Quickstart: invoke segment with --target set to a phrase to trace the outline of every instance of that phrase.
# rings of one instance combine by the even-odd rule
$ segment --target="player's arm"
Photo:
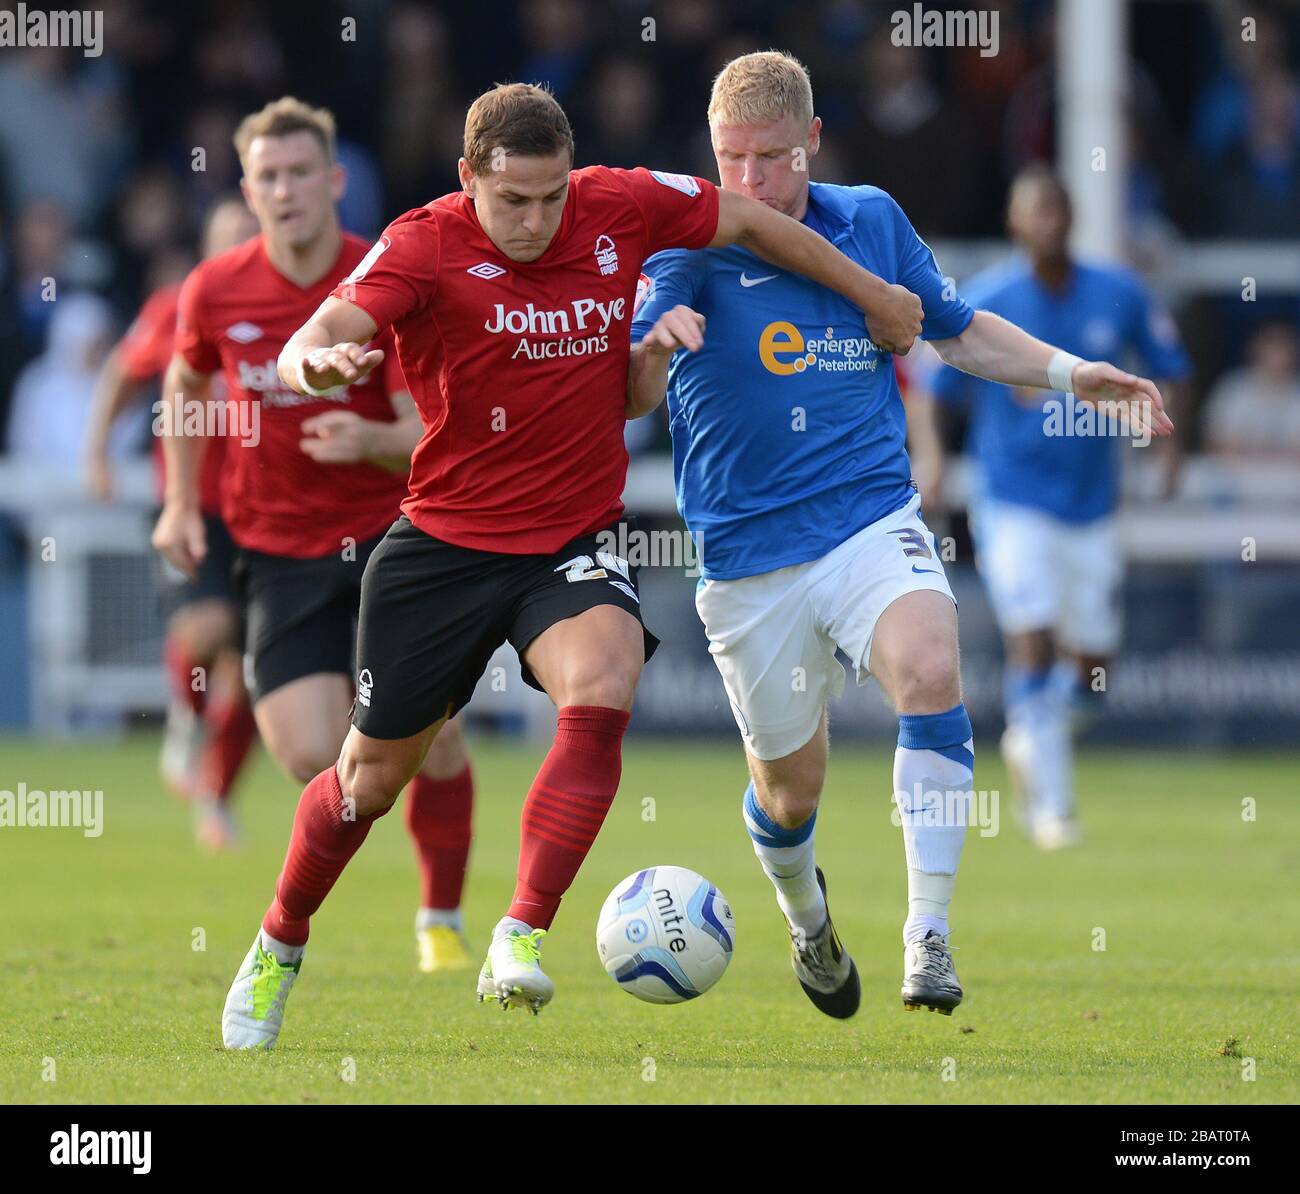
[[[203,433],[171,435],[172,428],[184,426],[184,404],[198,403],[206,411],[211,401],[211,375],[194,370],[180,353],[175,353],[164,375],[161,401],[163,434],[162,441],[166,470],[166,485],[163,509],[152,535],[152,544],[168,562],[192,578],[206,553],[206,535],[200,505],[200,474],[207,441]]]
[[[404,474],[409,473],[412,453],[422,437],[424,428],[416,406],[409,393],[402,391],[389,396],[398,418],[391,421],[369,420],[351,411],[328,411],[305,420],[302,425],[304,436],[300,443],[301,451],[320,463],[350,463],[367,462],[389,471]]]
[[[378,333],[377,325],[365,309],[330,295],[309,320],[287,342],[278,359],[278,373],[283,383],[299,394],[320,396],[361,380],[384,360],[383,350],[362,348]]]
[[[627,419],[639,418],[654,411],[665,397],[670,359],[680,347],[695,352],[703,345],[705,317],[686,306],[680,304],[661,314],[639,344],[632,345],[629,371],[625,415]]]
[[[989,311],[980,310],[958,336],[930,341],[944,363],[964,372],[1006,385],[1068,391],[1085,401],[1134,404],[1140,424],[1156,436],[1167,436],[1173,432],[1173,424],[1166,413],[1160,391],[1152,381],[1126,372],[1105,361],[1084,361],[1033,337],[1015,325]]]
[[[92,399],[87,436],[87,444],[85,465],[87,488],[98,501],[110,501],[114,493],[114,473],[108,450],[111,429],[118,415],[138,399],[141,387],[127,377],[122,367],[120,349],[114,348],[107,357],[101,369]]]
[[[732,192],[718,190],[719,210],[717,231],[708,248],[738,244],[780,268],[799,274],[839,293],[864,311],[870,339],[885,351],[906,354],[921,331],[923,315],[921,299],[901,285],[888,283],[851,260],[816,232],[767,205]]]

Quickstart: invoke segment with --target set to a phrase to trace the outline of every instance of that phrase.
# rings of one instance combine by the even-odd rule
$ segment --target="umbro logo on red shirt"
[[[230,339],[242,344],[249,344],[261,338],[264,333],[260,328],[249,322],[240,321],[226,330]]]
[[[494,279],[508,273],[505,268],[490,262],[484,262],[467,269],[467,273],[486,280]]]

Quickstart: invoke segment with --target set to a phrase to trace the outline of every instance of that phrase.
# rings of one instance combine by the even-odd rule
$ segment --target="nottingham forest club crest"
[[[607,276],[618,272],[619,266],[618,256],[612,238],[605,234],[601,234],[596,240],[594,254],[601,276]]]

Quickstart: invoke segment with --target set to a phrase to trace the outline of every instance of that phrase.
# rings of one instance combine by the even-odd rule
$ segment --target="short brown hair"
[[[548,157],[567,149],[571,160],[574,153],[574,140],[569,120],[555,97],[544,87],[531,84],[513,83],[499,85],[477,97],[467,112],[464,134],[463,155],[473,172],[481,176],[490,173],[494,154]]]
[[[246,158],[251,142],[258,137],[279,137],[302,131],[309,132],[317,138],[331,164],[335,159],[336,126],[333,114],[326,108],[314,108],[295,97],[285,96],[266,105],[260,110],[245,117],[234,134],[233,142],[242,163]]]
[[[808,71],[798,59],[785,52],[770,50],[746,54],[729,61],[714,80],[707,116],[710,121],[719,118],[726,122],[747,125],[768,123],[792,114],[802,127],[810,124],[814,115],[812,90]]]

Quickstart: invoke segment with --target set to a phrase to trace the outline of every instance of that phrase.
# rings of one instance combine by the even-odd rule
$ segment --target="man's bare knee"
[[[357,816],[374,816],[388,811],[416,771],[419,765],[376,739],[357,741],[349,736],[337,763],[341,790],[345,798],[353,802]]]
[[[960,701],[959,671],[954,659],[946,652],[932,651],[921,653],[901,669],[897,677],[895,698],[899,712],[920,714],[945,712]]]
[[[754,779],[759,805],[776,824],[786,829],[794,829],[805,823],[816,812],[820,797],[820,786],[798,781],[792,777],[779,779],[768,777]]]
[[[619,667],[615,665],[609,670],[585,670],[565,678],[556,703],[561,707],[571,705],[610,708],[630,711],[633,705],[635,689],[641,670],[640,664],[634,667]]]

